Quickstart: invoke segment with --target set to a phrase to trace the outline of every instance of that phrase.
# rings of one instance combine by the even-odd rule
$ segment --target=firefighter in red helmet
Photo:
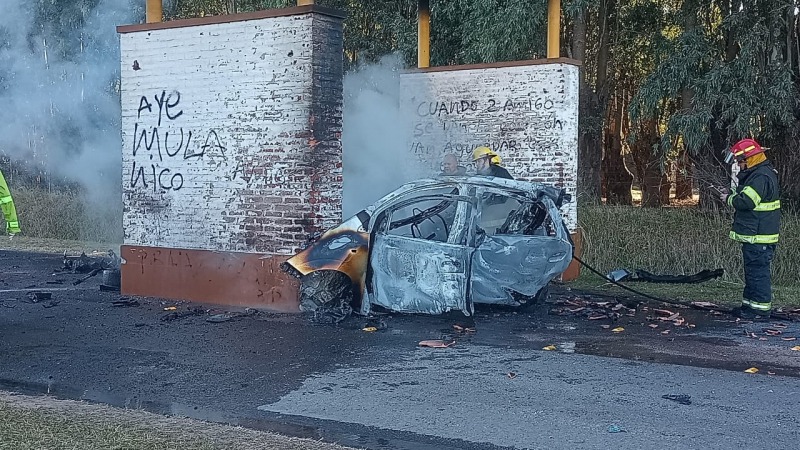
[[[770,266],[779,237],[780,219],[780,194],[776,170],[767,159],[763,149],[754,139],[742,139],[730,148],[725,160],[729,163],[735,160],[739,166],[738,185],[732,193],[722,189],[721,199],[735,210],[733,225],[730,235],[731,239],[742,243],[745,283],[741,308],[738,311],[740,317],[752,319],[762,317],[768,318],[771,314],[772,298]]]

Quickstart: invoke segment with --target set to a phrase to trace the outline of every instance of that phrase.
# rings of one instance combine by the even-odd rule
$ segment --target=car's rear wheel
[[[549,285],[545,285],[535,294],[531,296],[513,292],[513,296],[516,301],[520,303],[520,307],[524,309],[532,308],[537,305],[544,304],[548,300],[549,296]]]

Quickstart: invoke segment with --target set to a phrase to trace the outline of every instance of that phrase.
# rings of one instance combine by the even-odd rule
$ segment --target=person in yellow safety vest
[[[742,304],[737,311],[739,317],[750,319],[770,318],[772,306],[772,296],[770,266],[779,237],[780,221],[780,193],[776,170],[767,159],[763,149],[754,139],[743,139],[732,146],[726,157],[726,163],[736,160],[740,169],[737,188],[731,194],[725,189],[720,189],[722,201],[735,209],[735,213],[730,238],[742,243],[745,283]]]
[[[2,172],[0,170],[0,204],[6,224],[6,231],[9,235],[13,236],[21,232],[14,202]]]

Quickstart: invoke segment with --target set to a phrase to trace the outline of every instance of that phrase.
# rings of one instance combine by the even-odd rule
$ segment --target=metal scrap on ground
[[[447,348],[455,344],[456,342],[455,340],[448,342],[441,340],[422,340],[418,345],[422,347],[439,348]]]

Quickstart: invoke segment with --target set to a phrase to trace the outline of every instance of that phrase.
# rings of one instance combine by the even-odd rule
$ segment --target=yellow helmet
[[[476,161],[487,156],[493,159],[499,156],[489,148],[484,146],[476,148],[473,152],[472,161]]]

